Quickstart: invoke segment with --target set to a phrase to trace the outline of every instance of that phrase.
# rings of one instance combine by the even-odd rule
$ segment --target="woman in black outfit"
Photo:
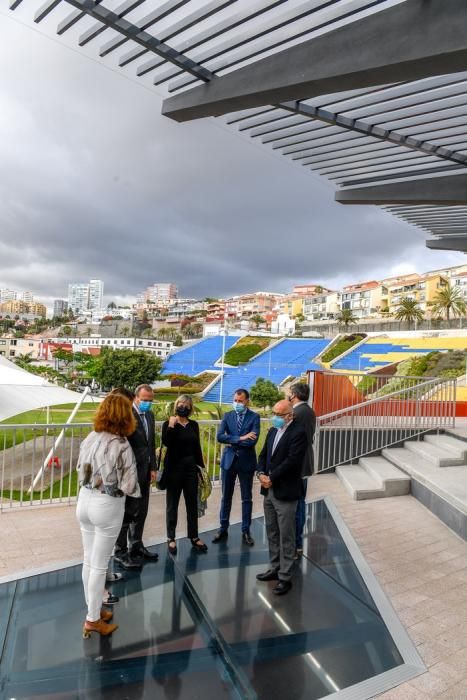
[[[186,395],[180,395],[176,401],[174,408],[175,415],[162,425],[162,442],[167,448],[164,464],[164,479],[166,483],[166,514],[168,549],[171,554],[176,554],[177,548],[175,537],[180,496],[183,491],[187,514],[188,537],[191,541],[193,549],[199,552],[207,552],[207,545],[198,538],[198,465],[204,468],[204,463],[200,440],[199,426],[196,421],[188,419],[193,409],[193,403],[191,397]]]

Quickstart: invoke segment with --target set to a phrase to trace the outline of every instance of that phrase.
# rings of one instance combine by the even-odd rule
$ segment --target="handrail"
[[[378,402],[381,403],[390,398],[398,394],[402,394],[408,391],[414,391],[419,389],[420,387],[427,386],[434,383],[442,384],[446,381],[441,378],[435,378],[427,382],[422,382],[415,386],[403,388],[380,397],[376,397],[360,403],[351,405],[346,408],[339,409],[336,411],[328,413],[318,417],[317,420],[322,421],[340,414],[348,413],[354,410],[362,408]],[[401,377],[401,379],[405,379],[407,377]]]

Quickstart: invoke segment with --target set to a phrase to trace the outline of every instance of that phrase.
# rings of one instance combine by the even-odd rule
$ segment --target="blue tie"
[[[244,417],[244,415],[240,413],[238,413],[237,416],[237,426],[238,434],[240,434],[243,423]]]

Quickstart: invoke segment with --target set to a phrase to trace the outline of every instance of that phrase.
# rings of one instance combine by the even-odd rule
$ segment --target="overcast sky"
[[[32,7],[9,14],[4,1],[0,15],[0,129],[1,151],[0,184],[0,286],[31,290],[43,300],[66,297],[68,282],[103,278],[107,299],[126,300],[153,282],[176,281],[183,297],[223,296],[255,290],[289,291],[294,284],[312,282],[334,287],[360,280],[465,263],[465,256],[459,253],[436,253],[425,249],[425,235],[372,207],[345,208],[333,202],[333,185],[214,119],[181,125],[160,116],[161,95],[67,46],[32,26]]]

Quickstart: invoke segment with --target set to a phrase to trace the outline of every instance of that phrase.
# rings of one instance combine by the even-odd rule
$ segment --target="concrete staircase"
[[[453,429],[440,434],[427,434],[420,440],[410,440],[405,442],[403,447],[382,449],[381,455],[361,458],[357,464],[340,466],[335,469],[337,475],[354,500],[360,500],[405,495],[410,492],[411,479],[415,479],[443,498],[447,498],[455,506],[465,512],[467,501],[467,431],[460,429]]]

